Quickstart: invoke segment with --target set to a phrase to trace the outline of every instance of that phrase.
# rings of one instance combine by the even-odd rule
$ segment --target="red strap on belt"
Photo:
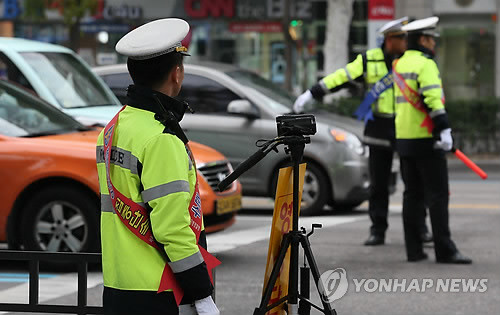
[[[111,182],[110,169],[110,162],[112,143],[115,129],[119,114],[126,106],[124,106],[113,118],[104,129],[104,155],[106,170],[106,180],[113,208],[123,224],[133,233],[143,241],[161,252],[163,257],[164,249],[158,246],[151,231],[149,215],[147,209],[136,203],[118,191]],[[190,227],[196,236],[197,244],[199,241],[202,224],[202,213],[201,200],[198,187],[198,178],[195,185],[195,190],[188,209],[191,217]],[[166,262],[158,289],[158,293],[172,289],[177,305],[179,305],[184,294],[176,279],[174,273]],[[209,253],[203,247],[198,244],[199,250],[205,261],[210,278],[213,285],[212,273],[212,269],[221,263],[219,260]],[[191,150],[187,144],[186,149],[195,168],[194,159]]]
[[[432,119],[426,109],[424,105],[418,92],[411,88],[406,82],[403,77],[399,73],[395,71],[396,66],[399,60],[398,58],[394,63],[393,67],[394,81],[408,103],[409,103],[416,109],[421,112],[425,114],[424,120],[420,126],[422,127],[426,127],[429,133],[432,133],[434,126]]]

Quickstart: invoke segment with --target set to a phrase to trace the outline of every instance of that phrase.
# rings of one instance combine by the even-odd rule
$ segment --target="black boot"
[[[385,242],[385,237],[380,235],[375,234],[371,234],[367,240],[364,243],[365,246],[370,246],[383,245]]]
[[[425,232],[420,235],[420,236],[422,243],[428,243],[433,242],[433,237],[431,233],[429,232]]]
[[[472,263],[472,259],[463,255],[459,252],[457,251],[451,256],[444,258],[437,258],[436,261],[437,263],[456,264],[470,264]]]

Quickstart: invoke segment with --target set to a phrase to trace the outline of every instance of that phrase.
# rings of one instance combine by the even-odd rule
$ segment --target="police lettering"
[[[129,225],[136,229],[138,229],[137,228],[141,222],[144,216],[141,214],[139,210],[138,210],[134,212],[134,217],[129,221]]]
[[[389,74],[388,76],[383,79],[384,84],[387,86],[388,86],[392,85],[393,81],[393,77],[392,74]]]
[[[110,162],[113,162],[114,164],[118,163],[122,165],[123,165],[124,161],[124,156],[126,155],[122,152],[115,149],[111,149],[110,160]],[[102,148],[100,151],[100,156],[101,160],[105,160],[105,156],[104,151]]]
[[[145,215],[142,214],[140,210],[133,212],[131,211],[131,207],[119,198],[116,199],[115,208],[116,212],[121,216],[128,225],[134,229],[140,228],[139,233],[145,235],[149,228],[149,221],[145,219]]]
[[[123,202],[120,198],[117,198],[116,201],[115,206],[115,210],[125,218],[127,212],[130,212],[130,206],[129,206]]]
[[[201,199],[198,193],[197,191],[194,199],[194,203],[192,207],[191,206],[191,210],[194,214],[195,219],[196,218],[200,218],[201,216]]]
[[[147,232],[149,228],[149,220],[144,221],[141,225],[141,229],[140,227],[139,233],[144,236]]]
[[[191,220],[191,224],[190,224],[192,228],[198,231],[202,230],[201,229],[201,226],[192,219]]]

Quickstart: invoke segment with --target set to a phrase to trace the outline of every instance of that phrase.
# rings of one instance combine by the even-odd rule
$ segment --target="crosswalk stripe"
[[[41,303],[67,295],[75,293],[77,290],[77,282],[78,277],[76,273],[70,273],[50,278],[40,278],[39,303]],[[29,304],[29,283],[24,283],[2,291],[0,295],[0,302],[5,303],[22,303]],[[91,288],[102,284],[102,274],[99,272],[90,272],[87,276],[87,288]],[[0,312],[0,314],[6,314],[9,312]],[[76,304],[76,294],[75,296],[75,306]],[[50,288],[50,290],[44,289],[45,288]]]
[[[449,206],[449,210],[461,209],[476,210],[474,209],[483,210],[500,210],[500,205],[492,204],[464,204],[450,203]],[[389,207],[389,211],[395,213],[402,213],[402,204],[390,204]]]
[[[29,274],[27,273],[0,273],[0,282],[28,282],[29,280]],[[52,278],[57,276],[58,275],[52,274],[39,274],[39,278]]]
[[[231,232],[211,234],[207,235],[208,250],[213,253],[218,253],[230,250],[242,246],[246,245],[269,238],[271,224],[269,223],[268,225],[256,228]],[[313,217],[302,217],[299,221],[299,227],[304,226],[308,231],[313,223],[321,223],[324,228],[356,221],[368,218],[363,215],[351,215],[353,216],[332,217],[334,216],[325,217],[327,216]],[[260,219],[260,216],[252,216],[252,219]],[[269,218],[269,216],[262,216],[262,218]]]

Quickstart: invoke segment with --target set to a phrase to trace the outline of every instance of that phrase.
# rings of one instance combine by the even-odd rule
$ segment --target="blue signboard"
[[[1,17],[2,19],[6,19],[8,20],[17,18],[21,13],[21,8],[19,5],[18,0],[0,0],[0,11]]]

